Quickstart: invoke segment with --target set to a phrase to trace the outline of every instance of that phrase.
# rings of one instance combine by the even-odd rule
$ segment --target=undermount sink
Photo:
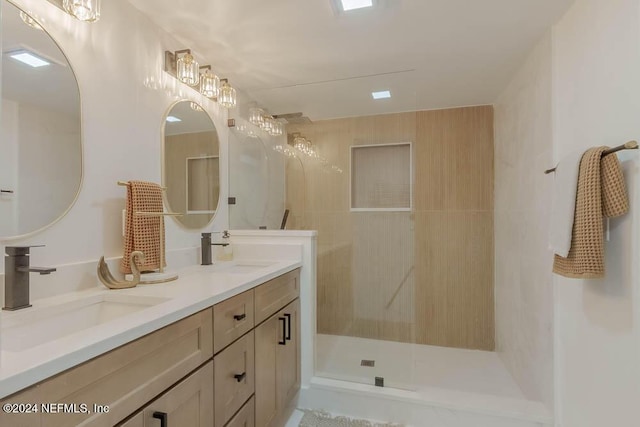
[[[131,314],[169,300],[167,298],[125,295],[112,293],[105,293],[82,298],[75,300],[48,306],[27,308],[20,312],[10,313],[2,319],[0,334],[0,349],[7,351],[21,351],[34,347]]]

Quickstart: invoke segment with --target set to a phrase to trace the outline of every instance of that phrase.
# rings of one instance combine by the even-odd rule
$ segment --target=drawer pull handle
[[[237,382],[242,382],[246,376],[246,372],[244,372],[240,374],[235,374],[234,377],[235,378]]]
[[[282,323],[282,340],[278,341],[278,344],[281,345],[286,345],[286,323],[287,319],[284,317],[279,317],[279,319]]]
[[[168,427],[168,414],[164,412],[161,412],[157,411],[152,414],[152,418],[161,420],[160,421],[160,427]]]
[[[243,314],[235,315],[233,316],[234,320],[239,321],[240,321],[246,318],[246,314],[244,312]]]
[[[291,340],[291,314],[289,314],[285,313],[284,315],[287,319],[287,329],[285,337],[286,340]]]

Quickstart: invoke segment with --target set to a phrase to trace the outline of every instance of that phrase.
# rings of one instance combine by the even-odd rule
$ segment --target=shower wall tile
[[[432,210],[468,210],[489,211],[493,209],[493,108],[487,106],[417,112],[417,137],[415,151],[415,189],[415,206],[417,211]]]
[[[547,249],[547,241],[553,177],[542,172],[552,164],[551,81],[551,36],[549,33],[536,47],[497,101],[495,108],[495,235],[496,349],[528,399],[543,401],[549,409],[553,407],[553,326],[552,255]]]
[[[416,235],[416,280],[420,285],[416,287],[416,297],[417,343],[424,344],[490,350],[494,350],[493,238],[493,212],[449,212],[418,212],[415,219]]]

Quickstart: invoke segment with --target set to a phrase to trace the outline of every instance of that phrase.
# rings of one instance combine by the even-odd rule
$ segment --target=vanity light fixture
[[[100,19],[100,4],[101,0],[63,0],[63,7],[65,11],[80,21],[94,22]]]
[[[181,122],[182,120],[174,116],[167,116],[166,121],[172,123],[177,122]]]
[[[364,8],[371,7],[373,6],[373,0],[340,0],[341,5],[343,11],[347,11]]]
[[[8,56],[14,59],[32,67],[37,68],[50,65],[50,62],[25,49],[20,49],[8,53]]]
[[[264,122],[265,111],[262,109],[257,107],[253,107],[249,109],[249,122],[256,126],[261,127],[263,127],[262,126]]]
[[[182,82],[190,86],[194,86],[200,83],[200,76],[198,63],[193,56],[190,49],[184,49],[173,52],[165,51],[165,65],[164,70],[177,78]]]
[[[211,68],[211,65],[201,66],[199,70],[206,70],[200,74],[200,92],[205,96],[213,99],[218,97],[220,85],[220,80],[218,76],[211,72]]]
[[[391,98],[391,94],[389,90],[385,90],[385,91],[372,92],[372,95],[373,99],[377,100],[380,99],[384,99]]]
[[[19,11],[19,15],[23,22],[34,29],[43,30],[43,28],[29,15],[23,11]]]
[[[221,79],[222,86],[221,86],[219,91],[218,102],[224,107],[229,109],[236,107],[236,90],[229,84],[228,79]]]

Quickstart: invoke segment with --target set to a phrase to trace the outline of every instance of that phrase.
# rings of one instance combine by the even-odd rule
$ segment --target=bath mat
[[[336,417],[324,411],[318,411],[304,410],[305,414],[299,424],[299,427],[404,427],[400,424],[384,423],[374,423],[369,421],[357,419],[353,419],[341,416]]]

